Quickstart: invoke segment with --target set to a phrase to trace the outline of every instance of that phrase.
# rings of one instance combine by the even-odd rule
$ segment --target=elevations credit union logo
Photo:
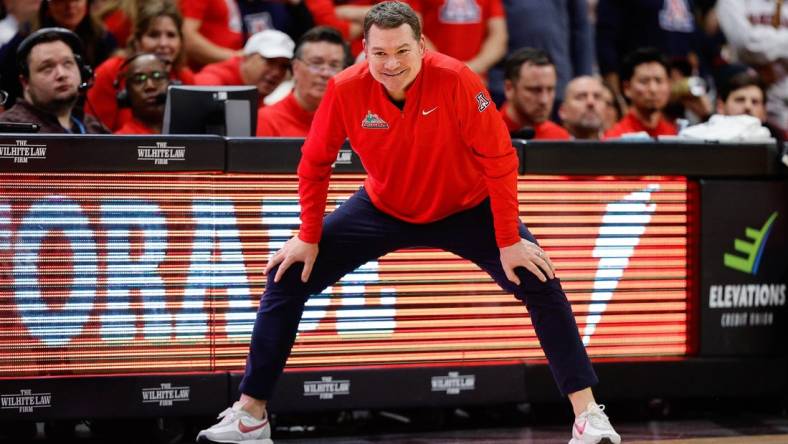
[[[729,268],[749,274],[756,275],[760,265],[764,248],[767,242],[774,222],[778,216],[778,212],[773,212],[771,215],[760,229],[750,227],[746,227],[745,232],[745,236],[752,240],[734,239],[734,250],[739,253],[744,253],[744,257],[729,253],[724,253],[724,265]]]

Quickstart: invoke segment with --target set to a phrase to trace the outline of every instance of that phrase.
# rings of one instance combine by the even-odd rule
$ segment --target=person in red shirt
[[[571,307],[555,276],[552,262],[520,220],[517,196],[518,158],[505,127],[479,77],[458,60],[425,49],[419,18],[411,8],[400,2],[383,2],[373,7],[365,18],[364,41],[366,60],[332,77],[303,148],[298,171],[302,221],[299,234],[286,242],[264,268],[268,278],[256,318],[239,401],[221,414],[221,422],[197,434],[199,443],[271,442],[266,407],[293,345],[306,300],[362,265],[399,248],[422,246],[445,249],[470,260],[489,273],[501,287],[525,303],[561,391],[568,396],[578,416],[586,421],[574,431],[576,442],[593,443],[606,439],[616,444],[621,441],[594,400],[590,387],[598,381],[580,338]],[[332,163],[347,138],[368,172],[364,187],[324,219]]]
[[[501,0],[406,0],[423,18],[425,35],[436,50],[464,62],[477,74],[483,75],[506,54],[508,35],[504,8]]]
[[[564,126],[574,139],[581,140],[598,140],[602,137],[606,104],[604,98],[605,90],[599,78],[588,76],[580,76],[570,81],[567,85],[565,91],[565,97],[559,109],[559,116]]]
[[[142,53],[130,57],[124,64],[125,71],[123,75],[125,87],[118,95],[118,101],[123,105],[128,105],[132,113],[132,118],[123,125],[115,134],[160,134],[162,129],[167,86],[169,86],[168,67],[166,62],[153,53]]]
[[[295,44],[287,34],[276,30],[265,30],[252,35],[244,46],[243,55],[235,56],[225,61],[208,65],[195,75],[195,84],[210,86],[253,85],[257,87],[259,94],[259,102],[262,106],[264,98],[272,92],[284,79],[290,67],[292,57]]]
[[[131,110],[126,107],[119,107],[116,100],[117,92],[125,88],[121,67],[129,54],[146,53],[154,53],[164,60],[170,63],[170,78],[183,84],[190,85],[195,83],[194,74],[185,64],[185,55],[183,51],[181,28],[182,18],[177,8],[172,2],[147,2],[139,11],[128,50],[110,58],[97,68],[92,88],[88,92],[84,109],[86,114],[93,115],[112,131],[116,131],[131,119]]]
[[[657,50],[653,48],[641,48],[627,55],[622,62],[620,74],[624,94],[630,103],[629,112],[615,125],[603,135],[607,139],[620,137],[625,134],[645,132],[652,137],[677,134],[677,129],[675,125],[664,117],[663,112],[668,103],[670,96],[670,85],[668,76],[669,68],[665,57]]]
[[[258,114],[257,135],[271,137],[305,137],[309,131],[316,110],[325,93],[329,79],[344,68],[350,56],[349,48],[338,31],[328,27],[315,27],[303,35],[296,48],[293,63],[294,88],[286,98],[270,106],[261,109]]]
[[[230,59],[243,45],[244,37],[242,33],[241,15],[237,4],[232,0],[180,0],[179,5],[184,18],[183,31],[189,63],[196,68],[204,65]]]
[[[533,139],[540,140],[568,140],[572,138],[566,130],[549,120],[555,100],[557,77],[556,70],[548,55],[542,50],[526,47],[518,50],[508,56],[504,64],[504,93],[507,101],[501,106],[500,114],[513,138],[529,138],[530,134],[526,136],[522,133],[530,127],[534,132]]]

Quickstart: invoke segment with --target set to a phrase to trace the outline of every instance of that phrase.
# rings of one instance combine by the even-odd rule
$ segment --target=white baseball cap
[[[295,44],[288,35],[280,31],[268,29],[254,34],[247,40],[243,51],[245,55],[258,54],[266,58],[284,58],[293,59]]]

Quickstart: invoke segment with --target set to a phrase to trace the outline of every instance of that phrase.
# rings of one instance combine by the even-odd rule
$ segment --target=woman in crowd
[[[123,63],[129,54],[149,52],[170,63],[170,77],[175,83],[194,84],[194,74],[184,63],[183,38],[181,31],[183,19],[175,4],[168,0],[145,1],[137,13],[137,18],[127,51],[111,58],[97,68],[94,85],[88,93],[88,99],[85,105],[85,112],[98,117],[106,127],[115,132],[131,119],[131,111],[127,108],[118,106],[116,98],[117,92],[125,88],[120,74]]]

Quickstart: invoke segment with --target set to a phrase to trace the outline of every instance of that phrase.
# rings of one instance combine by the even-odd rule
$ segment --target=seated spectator
[[[33,21],[33,30],[45,27],[62,27],[75,33],[83,43],[84,50],[82,61],[88,66],[94,67],[106,60],[116,48],[116,43],[113,37],[105,31],[102,25],[90,16],[89,9],[92,4],[92,0],[50,0],[42,2],[37,16]],[[22,93],[22,88],[19,82],[19,72],[15,62],[17,47],[27,34],[21,31],[6,45],[0,51],[0,88],[8,92],[9,96],[6,106],[10,106]]]
[[[534,132],[534,139],[570,140],[570,134],[558,125],[548,120],[553,108],[557,79],[557,75],[555,67],[549,58],[542,50],[531,48],[521,48],[509,56],[504,64],[505,77],[504,84],[504,90],[506,101],[501,107],[500,112],[510,132],[514,134],[529,126]]]
[[[18,62],[21,72],[20,78],[23,88],[23,96],[18,99],[15,105],[0,115],[0,121],[38,124],[41,133],[107,133],[106,129],[96,120],[89,116],[82,120],[74,112],[80,91],[89,85],[89,70],[85,70],[80,58],[82,51],[82,45],[78,37],[72,32],[62,28],[42,28],[24,39],[18,47]]]
[[[745,114],[758,118],[761,122],[770,132],[773,137],[781,143],[785,141],[785,133],[767,121],[768,114],[766,86],[756,71],[748,66],[739,64],[725,66],[717,77],[717,94],[716,109],[718,114],[729,116],[741,115]]]
[[[605,133],[604,138],[617,138],[625,134],[645,132],[652,137],[664,135],[677,135],[677,127],[664,118],[663,111],[667,105],[670,94],[670,84],[668,78],[668,64],[663,55],[657,50],[653,48],[641,48],[627,55],[622,62],[620,75],[623,93],[630,103],[629,112],[612,128]]]
[[[314,19],[315,24],[332,27],[340,31],[343,36],[350,44],[351,50],[354,57],[359,55],[363,48],[362,44],[363,36],[363,23],[365,15],[372,5],[379,3],[379,0],[304,0],[306,6]]]
[[[6,16],[0,22],[0,46],[4,45],[10,41],[20,30],[30,26],[30,22],[36,15],[40,7],[42,0],[3,0],[3,5],[5,8]]]
[[[120,106],[128,106],[131,110],[132,118],[123,125],[115,134],[161,134],[167,88],[169,84],[169,76],[168,63],[152,53],[143,53],[131,57],[124,63],[122,76],[124,80],[125,88],[118,93],[118,102]]]
[[[436,50],[464,62],[477,74],[486,75],[487,71],[505,56],[507,47],[507,28],[504,8],[500,0],[407,0],[414,10],[420,14],[423,20],[424,35]]]
[[[604,87],[599,79],[589,76],[581,76],[570,81],[567,85],[565,92],[565,98],[559,109],[559,115],[564,126],[575,139],[594,140],[600,139],[603,129],[606,104],[604,100]]]
[[[257,87],[259,94],[259,104],[263,106],[263,99],[272,92],[284,79],[289,69],[295,44],[290,37],[280,31],[272,30],[267,30],[258,33],[249,38],[244,48],[242,56],[235,56],[225,61],[208,65],[195,75],[195,83],[199,85],[214,86],[253,85]]]
[[[128,108],[122,109],[117,106],[116,95],[123,84],[120,74],[121,68],[128,54],[153,52],[161,59],[170,63],[169,76],[172,80],[189,85],[195,82],[193,73],[185,64],[185,56],[181,31],[182,19],[177,7],[169,0],[153,0],[145,3],[138,12],[131,39],[127,50],[109,59],[97,68],[94,86],[88,91],[85,112],[99,118],[104,125],[112,131],[116,131],[131,119],[131,112]]]
[[[209,64],[226,60],[234,56],[243,45],[243,40],[240,10],[234,0],[180,0],[179,5],[184,18],[183,30],[186,51],[189,63],[195,68]]]
[[[315,112],[325,92],[329,79],[343,69],[350,56],[350,50],[339,32],[330,27],[316,27],[304,34],[295,50],[293,65],[294,88],[287,97],[271,106],[261,109],[258,115],[257,136],[284,137],[305,137],[309,131]]]

